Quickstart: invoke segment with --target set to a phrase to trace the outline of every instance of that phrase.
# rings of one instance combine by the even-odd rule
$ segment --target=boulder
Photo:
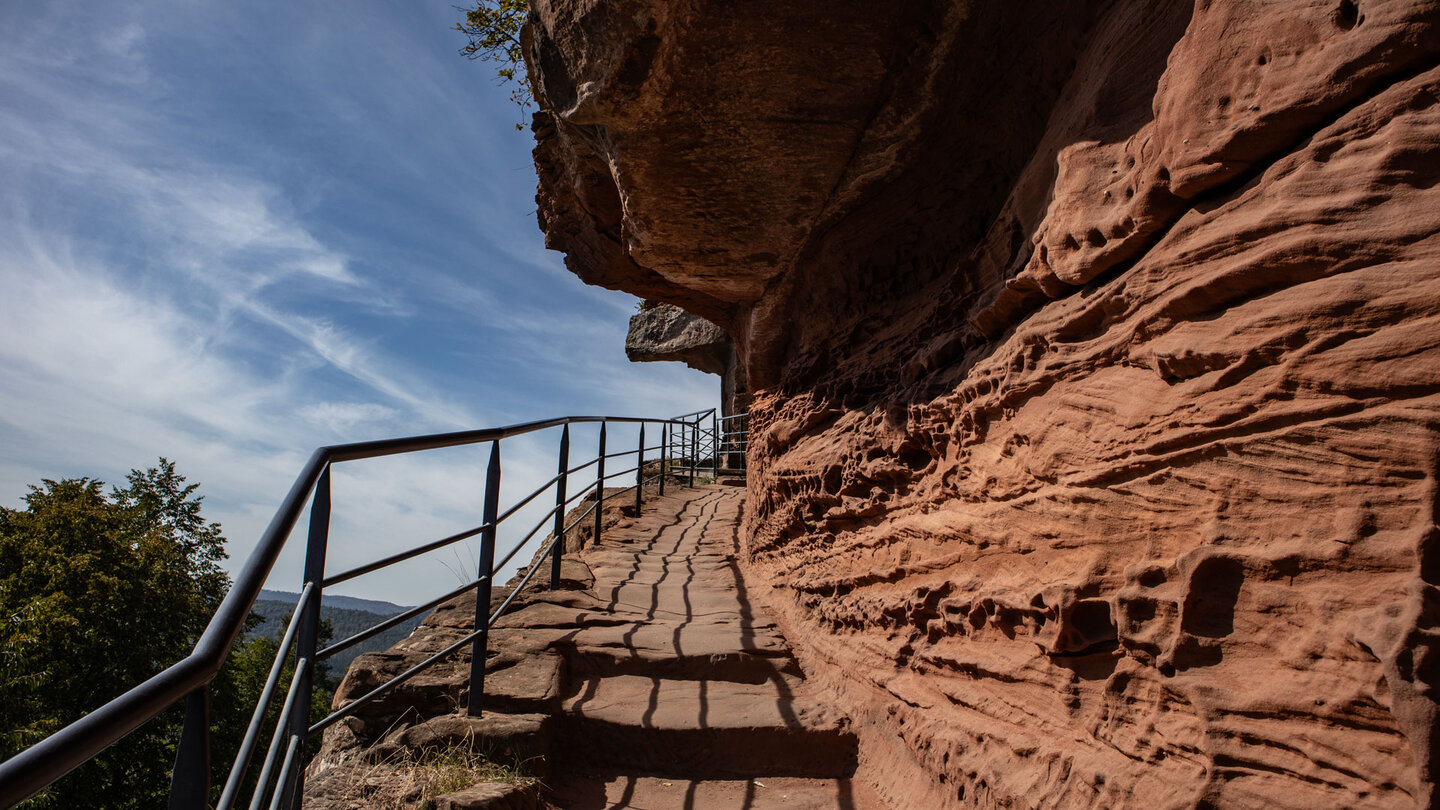
[[[670,304],[659,304],[647,307],[630,319],[625,348],[627,358],[633,362],[679,361],[693,369],[712,374],[720,375],[725,373],[733,352],[733,344],[721,328],[705,320]]]

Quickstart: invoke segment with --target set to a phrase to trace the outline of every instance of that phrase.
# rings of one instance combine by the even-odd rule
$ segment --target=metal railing
[[[674,417],[680,423],[671,426],[678,441],[676,445],[686,454],[676,459],[677,468],[688,474],[688,483],[693,487],[695,476],[705,470],[713,477],[718,477],[718,456],[716,438],[719,432],[717,415],[714,409]],[[710,455],[708,459],[702,457],[701,453],[708,450]]]
[[[256,751],[266,715],[293,650],[294,669],[249,807],[299,808],[303,789],[303,746],[308,739],[468,644],[472,648],[468,714],[481,714],[488,631],[549,557],[550,588],[558,587],[566,534],[593,517],[593,543],[601,539],[604,501],[634,492],[636,510],[642,507],[645,484],[658,480],[663,495],[667,477],[683,473],[692,487],[705,450],[714,471],[719,471],[721,424],[713,409],[667,419],[573,416],[497,428],[322,447],[312,454],[189,656],[0,765],[0,807],[11,807],[40,791],[182,700],[186,708],[171,781],[170,808],[208,808],[210,784],[209,687],[241,633],[251,608],[309,499],[310,513],[302,589],[215,810],[236,807],[244,776]],[[335,463],[490,442],[481,525],[333,575],[325,572],[331,508],[330,471]],[[473,589],[477,594],[474,632],[311,725],[308,717],[316,663]],[[481,547],[475,580],[322,649],[318,649],[322,597],[324,589],[478,535]],[[557,474],[501,513],[499,506],[502,439],[560,427]],[[496,564],[495,557],[497,528],[551,488],[555,506]],[[553,529],[522,579],[496,609],[491,610],[493,578],[549,523]],[[570,425],[599,423],[596,457],[570,467]],[[617,452],[607,451],[607,425],[639,425],[636,449]],[[573,495],[567,495],[570,476],[595,466],[595,479]],[[618,493],[605,493],[605,481],[634,473],[635,482]],[[593,494],[594,503],[567,525],[569,505]],[[636,455],[635,466],[607,474],[606,461]],[[662,441],[650,447],[645,444],[646,425],[658,427]],[[647,475],[647,453],[653,452],[652,473]]]
[[[748,412],[718,417],[717,457],[721,459],[721,464],[729,470],[743,473],[746,468],[745,460],[748,447]]]

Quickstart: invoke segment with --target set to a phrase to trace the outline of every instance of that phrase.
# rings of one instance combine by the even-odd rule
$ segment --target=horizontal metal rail
[[[273,776],[277,776],[273,807],[287,802],[292,778],[303,772],[299,745],[307,734],[293,730],[294,717],[307,713],[314,661],[346,649],[428,609],[478,587],[488,591],[492,573],[317,652],[314,639],[323,589],[478,535],[492,544],[497,525],[560,483],[557,506],[547,513],[547,521],[575,500],[594,492],[595,503],[547,544],[523,579],[527,584],[547,551],[563,548],[563,537],[609,498],[602,487],[606,480],[633,472],[644,482],[643,463],[622,472],[604,474],[603,459],[661,450],[661,487],[666,468],[674,472],[676,453],[688,433],[692,457],[702,435],[708,437],[712,455],[718,450],[718,433],[704,424],[715,419],[713,409],[673,418],[606,416],[571,416],[486,429],[325,446],[313,451],[189,655],[0,765],[0,808],[24,801],[186,697],[207,689],[243,630],[252,607],[305,508],[308,497],[314,492],[306,581],[252,721],[218,806],[228,808],[235,802],[240,779],[252,755],[265,710],[276,689],[285,658],[295,654],[295,671],[252,806],[260,808]],[[492,466],[498,473],[498,444],[502,439],[563,427],[568,441],[569,425],[599,424],[603,439],[599,456],[570,468],[562,459],[561,471],[497,517],[488,517],[481,525],[331,576],[311,572],[311,557],[323,563],[330,505],[328,468],[334,463],[493,442]],[[603,447],[605,425],[641,425],[641,443],[636,450],[605,454]],[[596,482],[578,495],[562,498],[565,478],[600,463]],[[665,437],[660,445],[644,446],[643,425],[662,425]],[[545,525],[543,520],[491,572],[499,570]],[[410,677],[442,656],[435,656],[391,682]],[[188,716],[181,751],[192,746]],[[208,731],[201,725],[201,750],[208,750]],[[455,647],[484,634],[489,627],[481,627]],[[350,711],[366,702],[364,697],[346,706]],[[275,768],[282,749],[285,753],[277,775]]]
[[[251,758],[263,724],[264,718],[284,670],[284,663],[295,640],[303,613],[299,608],[291,613],[291,619],[279,645],[280,654],[276,656],[250,721],[216,810],[228,810],[234,803],[242,780]],[[297,601],[297,605],[306,605],[313,596],[315,588],[314,583],[307,583]]]
[[[481,628],[474,631],[414,666],[329,715],[311,727],[308,732],[312,736],[335,722],[351,714],[367,703],[397,687],[462,647],[474,641],[487,628]]]
[[[422,545],[357,567],[329,577],[322,581],[322,587],[329,587],[373,572],[478,535],[490,529],[494,529],[496,524],[487,523]]]
[[[364,641],[426,611],[433,609],[442,603],[461,595],[477,586],[481,580],[478,578],[452,591],[418,606],[395,615],[365,630],[359,632],[341,641],[334,643],[317,653],[317,660],[322,660]]]

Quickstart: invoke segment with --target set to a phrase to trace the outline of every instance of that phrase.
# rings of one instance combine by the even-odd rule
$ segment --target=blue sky
[[[461,58],[451,2],[386,1],[201,3],[184,0],[101,4],[49,0],[0,4],[0,505],[18,506],[28,484],[46,478],[88,476],[119,483],[127,470],[167,457],[207,495],[207,515],[223,523],[235,564],[244,559],[310,450],[322,444],[504,424],[568,413],[669,414],[709,407],[718,399],[718,380],[674,364],[628,364],[622,343],[635,298],[582,285],[544,245],[535,220],[531,136],[514,128],[521,115],[487,65]],[[334,564],[341,565],[477,523],[485,454],[471,448],[337,469]],[[474,551],[461,549],[347,590],[353,594],[410,603],[455,579]],[[505,490],[515,494],[553,473],[552,436],[506,446]],[[272,577],[271,587],[296,590],[299,555],[290,552]]]

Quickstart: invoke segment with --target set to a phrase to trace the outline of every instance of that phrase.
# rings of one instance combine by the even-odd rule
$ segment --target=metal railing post
[[[488,624],[492,589],[496,532],[495,522],[497,517],[501,471],[499,440],[493,441],[486,477],[486,485],[482,519],[487,528],[481,533],[481,549],[477,576],[481,579],[476,589],[476,601],[474,627],[479,632],[472,645],[467,715],[474,717],[481,717],[488,641]]]
[[[564,535],[566,494],[568,474],[569,444],[569,427],[567,423],[562,430],[559,451],[558,474],[553,532],[555,539],[551,566],[550,589],[555,591],[559,586],[562,556],[565,550],[565,539]]]
[[[209,690],[208,685],[190,693],[186,699],[186,709],[172,773],[171,787],[168,806],[170,810],[202,810],[208,806],[210,762],[209,717]]]
[[[644,482],[644,464],[645,436],[644,423],[642,422],[639,428],[639,435],[637,457],[636,492],[635,504],[637,517],[641,510],[643,501],[642,494]]]
[[[698,463],[698,448],[699,418],[697,417],[691,425],[690,436],[690,448],[688,485],[693,488],[695,484],[695,474]]]
[[[712,467],[715,479],[718,483],[720,464],[720,434],[719,421],[716,412],[712,411]]]
[[[314,591],[309,601],[304,604],[296,644],[296,669],[300,683],[289,720],[289,736],[297,749],[303,746],[308,735],[309,713],[314,686],[315,658],[318,647],[321,605],[331,508],[331,467],[327,464],[317,482],[311,508],[303,588],[313,583]],[[283,805],[290,810],[299,810],[303,801],[304,767],[295,768],[294,784],[277,783],[277,794],[288,795]],[[309,666],[301,667],[300,661],[308,662]]]
[[[568,416],[501,427],[317,447],[291,486],[251,556],[189,654],[108,703],[0,763],[0,808],[19,804],[182,701],[187,705],[174,759],[169,806],[175,810],[208,807],[212,744],[209,681],[225,662],[254,602],[309,507],[309,520],[302,593],[225,784],[219,805],[228,810],[235,802],[265,724],[274,731],[251,807],[299,808],[304,799],[305,745],[326,729],[449,656],[470,647],[472,684],[467,710],[478,716],[482,710],[490,612],[504,612],[544,562],[529,567],[518,587],[492,606],[494,569],[505,566],[554,517],[556,534],[551,565],[552,587],[557,587],[566,540],[566,507],[585,492],[568,497],[569,425],[599,423],[594,542],[603,540],[608,421],[638,425],[636,504],[644,506],[647,422],[655,421],[665,432],[660,448],[661,493],[675,469],[689,442],[689,483],[695,485],[704,419],[711,418],[712,440],[743,454],[747,438],[732,443],[716,425],[715,408],[666,419],[647,417]],[[332,498],[331,463],[478,444],[492,443],[481,524],[327,577],[326,573]],[[308,722],[316,684],[322,672],[317,662],[472,589],[476,591],[475,631],[314,723]],[[323,590],[478,535],[482,541],[477,580],[319,651]],[[501,476],[500,439],[562,426],[558,475],[503,512],[506,520],[542,497],[545,487],[556,484],[556,509],[552,516],[536,515],[537,525],[504,559],[496,558]],[[286,698],[277,720],[268,710],[278,693]],[[289,687],[280,686],[293,659]],[[746,436],[746,422],[735,435]]]
[[[606,441],[606,422],[602,420],[600,425],[598,449],[594,530],[592,545],[598,546],[601,539],[602,527],[602,512],[604,496]]]

